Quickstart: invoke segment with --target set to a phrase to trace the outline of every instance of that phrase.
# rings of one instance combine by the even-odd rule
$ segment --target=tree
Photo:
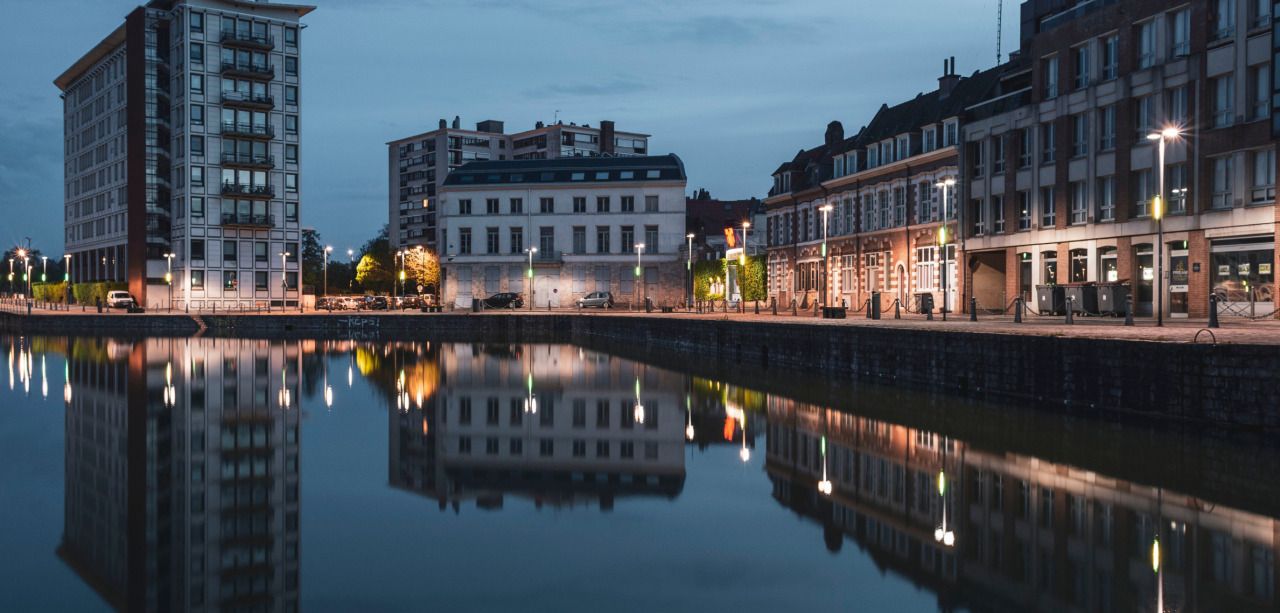
[[[320,234],[315,229],[302,229],[301,253],[303,272],[302,277],[304,286],[319,288],[323,284],[325,252],[320,240]]]
[[[433,294],[437,293],[440,277],[440,269],[438,256],[434,253],[421,249],[409,249],[404,259],[404,264],[406,275],[406,290],[415,289],[417,285],[423,286],[423,293]]]
[[[392,285],[394,277],[391,267],[387,266],[372,254],[366,254],[361,258],[356,270],[355,281],[368,290],[382,292],[389,291]]]

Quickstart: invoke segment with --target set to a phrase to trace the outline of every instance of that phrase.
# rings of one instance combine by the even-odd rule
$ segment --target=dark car
[[[577,300],[578,308],[595,307],[606,309],[614,308],[614,300],[612,294],[606,291],[597,291],[588,294]]]
[[[420,296],[411,296],[400,297],[398,300],[398,308],[403,309],[416,309],[424,306]]]
[[[485,308],[495,309],[504,308],[520,308],[524,306],[523,300],[520,294],[511,292],[503,292],[494,294],[483,300],[483,304]]]
[[[383,296],[369,296],[371,297],[366,297],[365,308],[372,310],[387,310],[389,305],[387,297]]]

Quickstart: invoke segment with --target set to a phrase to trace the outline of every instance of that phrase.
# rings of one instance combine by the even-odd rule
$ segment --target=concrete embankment
[[[1280,373],[1280,346],[1239,343],[1223,345],[938,330],[816,325],[794,322],[742,321],[672,317],[585,316],[565,313],[481,315],[451,314],[421,316],[397,314],[306,315],[163,315],[94,317],[75,314],[25,317],[0,313],[0,330],[32,334],[75,335],[194,335],[264,337],[397,338],[505,342],[569,342],[630,353],[656,351],[745,368],[815,374],[843,381],[864,381],[1046,408],[1109,412],[1266,429],[1280,428],[1280,411],[1274,400],[1275,381]]]

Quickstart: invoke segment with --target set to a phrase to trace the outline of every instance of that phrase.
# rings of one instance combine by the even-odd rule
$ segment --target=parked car
[[[520,294],[511,292],[504,292],[494,294],[483,300],[483,304],[485,308],[510,308],[514,309],[523,307],[524,303]]]
[[[597,308],[608,309],[614,307],[614,301],[611,292],[603,291],[597,291],[588,294],[577,300],[577,304],[579,308],[597,307]]]
[[[107,294],[106,305],[110,308],[130,308],[136,306],[136,300],[126,291],[111,291]]]
[[[363,308],[364,304],[364,300],[362,297],[348,296],[340,299],[337,306],[344,310],[357,310]]]
[[[413,309],[420,308],[423,304],[420,296],[410,296],[398,297],[397,302],[397,308],[402,309]]]
[[[388,298],[384,296],[370,296],[365,298],[365,308],[372,310],[388,310],[389,306]]]

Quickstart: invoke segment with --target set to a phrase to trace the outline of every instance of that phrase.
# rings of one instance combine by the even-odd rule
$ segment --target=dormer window
[[[954,119],[944,122],[943,135],[942,147],[948,147],[956,145],[958,141],[958,121]]]
[[[845,175],[845,158],[842,156],[836,156],[833,161],[833,177],[840,177]]]
[[[879,166],[879,154],[878,147],[872,146],[867,149],[867,168],[873,168]]]
[[[910,157],[910,140],[909,135],[902,135],[897,138],[896,146],[897,150],[894,158],[900,160]]]
[[[922,133],[923,135],[923,152],[928,152],[933,150],[937,147],[936,136],[936,128],[931,126],[924,129]]]

